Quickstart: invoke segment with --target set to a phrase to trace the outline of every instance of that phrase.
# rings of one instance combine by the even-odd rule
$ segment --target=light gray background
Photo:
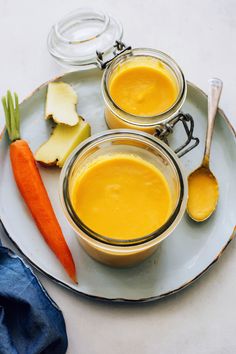
[[[188,79],[207,91],[207,79],[213,76],[218,76],[225,82],[220,105],[236,127],[236,0],[230,0],[147,0],[143,1],[125,0],[69,0],[65,1],[53,0],[0,0],[0,96],[9,88],[14,89],[22,99],[43,82],[65,71],[57,65],[49,55],[46,46],[46,38],[51,25],[68,12],[80,6],[99,8],[111,13],[123,22],[125,34],[125,41],[135,47],[139,46],[156,48],[168,53],[179,63]],[[66,321],[69,343],[68,354],[196,354],[200,353],[217,354],[236,353],[236,312],[235,308],[236,290],[236,244],[234,240],[211,271],[193,285],[180,293],[167,299],[153,303],[138,305],[115,305],[96,302],[79,297],[58,286],[38,273],[40,279],[50,294],[62,309]],[[1,238],[6,245],[11,245],[1,231]],[[0,127],[3,126],[2,110],[0,109]]]

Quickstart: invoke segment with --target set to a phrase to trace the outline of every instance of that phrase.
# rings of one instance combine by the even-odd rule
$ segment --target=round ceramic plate
[[[34,223],[16,187],[12,173],[9,158],[7,137],[5,133],[0,144],[0,216],[5,229],[10,238],[31,264],[55,281],[73,291],[93,297],[115,301],[148,301],[158,299],[174,293],[190,284],[206,271],[219,257],[234,235],[235,217],[236,183],[236,159],[235,136],[233,130],[223,112],[219,111],[217,117],[212,146],[211,167],[219,182],[220,192],[219,204],[215,213],[209,220],[201,224],[194,223],[185,215],[178,227],[161,245],[157,252],[150,258],[137,266],[127,269],[115,269],[98,263],[89,257],[78,243],[74,233],[66,222],[59,202],[58,189],[59,169],[40,167],[40,171],[69,246],[73,255],[78,273],[79,285],[72,284],[54,255],[46,245]],[[87,72],[68,73],[59,79],[72,85],[79,97],[78,112],[91,123],[93,133],[107,129],[104,121],[103,110],[103,102],[100,88],[101,72],[95,69]],[[50,124],[44,120],[44,108],[47,84],[40,87],[19,106],[22,119],[21,130],[23,138],[27,139],[33,151],[48,138],[51,130]],[[200,145],[182,158],[187,174],[200,164],[203,151],[203,146],[207,122],[207,98],[205,94],[189,82],[187,99],[182,111],[192,114],[195,121],[195,135],[200,138]],[[183,143],[184,132],[177,128],[171,142],[172,146]]]

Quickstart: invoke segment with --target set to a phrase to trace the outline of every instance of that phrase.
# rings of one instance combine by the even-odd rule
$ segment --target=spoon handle
[[[220,79],[216,78],[213,78],[209,80],[209,84],[208,105],[208,123],[206,136],[205,147],[204,155],[202,164],[206,167],[209,167],[210,150],[211,146],[212,137],[214,124],[217,111],[218,105],[220,98],[223,85],[223,83]]]

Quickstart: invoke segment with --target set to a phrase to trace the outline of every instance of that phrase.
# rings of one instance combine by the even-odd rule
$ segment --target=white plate
[[[46,168],[40,167],[40,171],[69,246],[72,252],[77,268],[79,280],[78,286],[72,284],[54,255],[46,245],[34,223],[16,187],[11,170],[8,151],[8,141],[5,134],[0,143],[0,212],[1,220],[9,237],[32,264],[55,281],[73,291],[93,297],[116,301],[148,301],[161,298],[184,288],[205,272],[219,257],[234,235],[235,220],[236,180],[236,161],[235,134],[223,112],[219,110],[214,133],[211,158],[211,167],[219,182],[220,192],[219,204],[215,213],[209,220],[201,224],[196,224],[185,216],[173,234],[164,241],[160,249],[150,258],[141,264],[130,269],[114,269],[98,263],[89,257],[79,245],[73,232],[65,220],[59,201],[58,190],[59,169],[55,168]],[[79,97],[78,113],[91,123],[93,133],[106,129],[103,114],[103,104],[100,87],[101,72],[96,69],[85,72],[69,73],[60,78],[73,86]],[[25,100],[20,106],[22,121],[21,127],[22,137],[27,139],[33,151],[50,135],[50,124],[44,121],[43,116],[46,91],[47,84],[44,84]],[[188,95],[183,111],[193,115],[195,122],[195,135],[199,137],[201,141],[200,145],[182,159],[188,173],[199,165],[201,160],[207,121],[207,98],[205,94],[192,84],[188,84]],[[173,140],[181,142],[183,131],[177,128]]]

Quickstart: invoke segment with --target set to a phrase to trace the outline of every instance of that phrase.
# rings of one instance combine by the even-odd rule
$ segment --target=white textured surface
[[[0,64],[0,95],[4,94],[7,88],[15,89],[22,98],[43,82],[64,71],[48,55],[46,47],[46,37],[52,23],[68,12],[79,6],[95,7],[103,9],[115,15],[122,21],[125,31],[125,41],[133,45],[158,48],[168,53],[175,58],[182,68],[187,78],[202,88],[207,90],[207,79],[213,76],[219,76],[225,83],[221,102],[221,106],[231,121],[236,126],[235,86],[236,78],[235,64],[236,60],[235,38],[236,34],[236,2],[232,0],[225,1],[193,0],[170,1],[150,0],[143,1],[125,0],[113,1],[91,0],[71,1],[42,0],[26,1],[0,0],[0,43],[1,47]],[[235,306],[236,288],[235,278],[236,268],[236,247],[234,241],[213,269],[194,285],[175,296],[155,303],[139,305],[116,305],[94,302],[76,296],[54,284],[41,275],[39,276],[49,293],[62,309],[66,321],[69,341],[68,354],[118,354],[122,353],[137,354],[196,354],[201,353],[232,354],[236,352],[235,330],[236,326]],[[9,244],[5,237],[1,234],[5,244]],[[3,124],[1,113],[0,126]]]

